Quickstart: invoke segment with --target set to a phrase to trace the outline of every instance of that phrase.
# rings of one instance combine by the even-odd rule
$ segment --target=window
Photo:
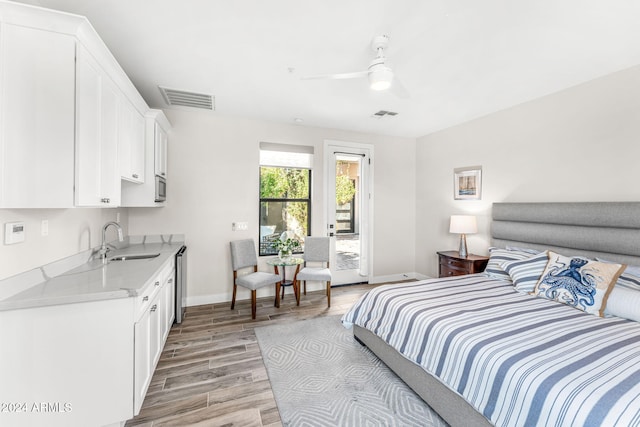
[[[277,239],[286,231],[302,242],[305,236],[309,235],[311,219],[311,167],[313,151],[313,147],[268,143],[262,142],[260,146],[260,219],[259,237],[260,256],[277,254],[277,250],[273,246],[273,242]]]

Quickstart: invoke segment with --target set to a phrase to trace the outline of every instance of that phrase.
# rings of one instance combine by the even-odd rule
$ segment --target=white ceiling
[[[300,117],[305,125],[401,136],[419,137],[640,63],[640,0],[364,0],[82,0],[22,0],[26,2],[87,16],[150,106],[167,109],[157,86],[214,94],[216,113],[291,123]],[[387,55],[390,64],[412,97],[400,100],[390,92],[371,92],[366,79],[346,80],[300,80],[301,75],[364,71],[375,54],[369,49],[372,37],[383,33],[391,37]],[[400,113],[396,117],[372,118],[373,113],[382,109]]]

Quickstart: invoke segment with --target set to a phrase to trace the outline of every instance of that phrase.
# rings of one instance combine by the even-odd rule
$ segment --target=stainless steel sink
[[[159,253],[151,253],[147,254],[134,254],[115,256],[108,259],[110,261],[122,261],[133,260],[148,259],[157,257],[161,254]]]

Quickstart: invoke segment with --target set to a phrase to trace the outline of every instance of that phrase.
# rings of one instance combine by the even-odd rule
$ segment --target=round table
[[[283,260],[278,257],[267,260],[267,264],[274,267],[275,274],[280,274],[279,267],[283,267],[282,270],[282,299],[284,299],[285,290],[285,286],[289,286],[293,285],[294,292],[296,299],[297,305],[299,305],[300,295],[298,287],[296,278],[302,264],[304,263],[304,259],[300,258],[293,257]],[[293,280],[286,280],[286,267],[290,267],[292,266],[296,266],[296,268],[293,276]]]

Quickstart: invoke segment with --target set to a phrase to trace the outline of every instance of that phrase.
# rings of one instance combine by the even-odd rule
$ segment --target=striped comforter
[[[410,360],[418,364],[464,398],[496,426],[640,426],[640,323],[615,318],[599,318],[558,303],[516,293],[512,286],[479,274],[403,284],[379,286],[362,297],[342,319],[346,327],[355,324],[370,330]]]

